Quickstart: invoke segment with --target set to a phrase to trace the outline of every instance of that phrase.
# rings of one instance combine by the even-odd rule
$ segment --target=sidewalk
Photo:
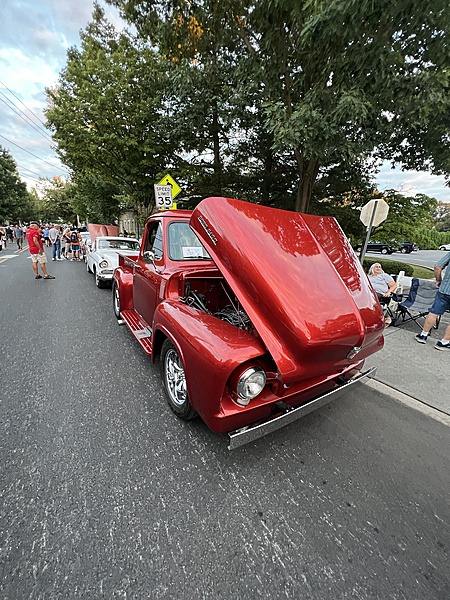
[[[450,351],[439,351],[434,348],[436,341],[442,338],[446,328],[450,321],[450,313],[445,313],[442,317],[438,330],[434,329],[430,332],[427,344],[419,344],[413,337],[422,330],[417,324],[411,322],[395,327],[388,327],[385,331],[385,344],[383,349],[368,358],[365,363],[365,368],[374,366],[378,368],[374,380],[382,383],[438,410],[450,415]],[[419,323],[423,324],[422,318]]]

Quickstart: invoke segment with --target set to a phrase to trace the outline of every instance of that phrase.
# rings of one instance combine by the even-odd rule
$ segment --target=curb
[[[404,404],[414,409],[439,422],[448,427],[450,427],[450,415],[423,402],[413,397],[403,393],[388,385],[374,379],[371,379],[363,383],[379,392],[391,397],[395,400]]]

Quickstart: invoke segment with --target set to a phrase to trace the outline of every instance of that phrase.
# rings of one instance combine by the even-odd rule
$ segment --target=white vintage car
[[[119,263],[119,252],[125,252],[128,256],[139,255],[140,244],[138,239],[113,236],[102,236],[95,238],[91,246],[87,246],[86,260],[87,272],[95,274],[95,280],[97,287],[101,288],[112,282],[113,272]]]

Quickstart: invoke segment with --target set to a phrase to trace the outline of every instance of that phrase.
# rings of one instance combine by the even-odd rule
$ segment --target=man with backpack
[[[81,261],[79,254],[80,249],[81,237],[78,229],[74,229],[71,233],[70,235],[70,239],[72,247],[72,256],[71,261]]]

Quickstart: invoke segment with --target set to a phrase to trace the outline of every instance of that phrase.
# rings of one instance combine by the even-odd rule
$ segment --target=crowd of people
[[[7,248],[7,243],[14,243],[14,239],[15,240],[19,249],[23,249],[23,240],[27,229],[25,229],[18,224],[14,226],[7,225],[6,227],[0,227],[0,251]]]
[[[52,247],[52,261],[70,260],[75,261],[81,261],[80,252],[81,237],[79,228],[66,224],[62,225],[54,224],[49,224],[42,226],[37,222],[33,222],[28,225],[13,225],[0,226],[0,251],[7,248],[7,244],[16,242],[18,250],[22,250],[24,241],[30,229],[36,230],[44,246]],[[33,223],[38,225],[37,229],[32,227]],[[34,233],[32,238],[36,237]]]

